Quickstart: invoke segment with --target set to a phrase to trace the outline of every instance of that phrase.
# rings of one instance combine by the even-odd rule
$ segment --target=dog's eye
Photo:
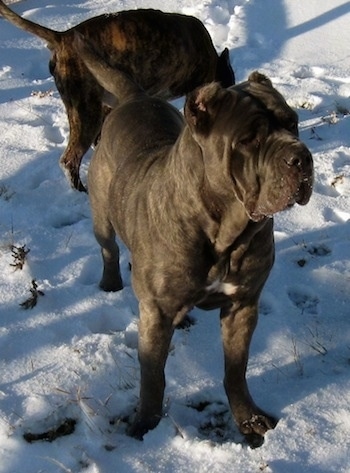
[[[260,141],[259,137],[255,134],[251,134],[253,135],[249,135],[238,141],[238,145],[242,146],[243,147],[253,147],[258,148],[260,145]]]
[[[262,143],[264,143],[269,130],[269,123],[264,117],[257,120],[250,124],[249,128],[242,134],[237,144],[243,148],[248,148],[252,151],[259,148]]]
[[[299,136],[298,123],[292,123],[289,127],[289,131],[295,135],[295,136]]]

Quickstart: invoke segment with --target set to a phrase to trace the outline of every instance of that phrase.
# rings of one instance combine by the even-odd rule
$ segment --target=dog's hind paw
[[[121,277],[117,275],[117,276],[113,275],[113,277],[107,276],[105,273],[99,284],[99,286],[103,291],[108,292],[116,292],[122,290],[124,286]]]

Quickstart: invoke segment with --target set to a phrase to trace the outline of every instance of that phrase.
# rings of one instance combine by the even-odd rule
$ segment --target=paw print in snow
[[[318,314],[318,308],[319,300],[317,296],[300,288],[292,288],[288,290],[288,296],[291,301],[297,308],[301,310],[302,313],[314,314]]]

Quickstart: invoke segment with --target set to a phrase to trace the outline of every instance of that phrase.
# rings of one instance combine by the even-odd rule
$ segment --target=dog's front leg
[[[139,359],[141,371],[140,399],[137,413],[133,422],[128,431],[129,435],[141,439],[146,432],[156,427],[160,420],[162,415],[162,409],[165,385],[165,379],[164,370],[168,353],[169,347],[173,332],[173,326],[172,319],[163,314],[156,304],[140,303],[139,339],[138,346]]]
[[[248,442],[255,447],[260,446],[263,442],[263,436],[267,430],[274,428],[277,422],[274,418],[268,415],[256,406],[249,392],[246,379],[246,372],[248,360],[250,343],[257,321],[257,307],[258,301],[253,302],[255,303],[222,309],[221,314],[221,326],[225,360],[225,372],[224,385],[234,419],[238,426],[241,433],[245,435]]]

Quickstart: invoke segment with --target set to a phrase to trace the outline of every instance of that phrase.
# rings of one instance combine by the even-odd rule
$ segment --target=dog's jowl
[[[89,69],[107,90],[121,99],[120,105],[111,112],[103,125],[101,139],[90,164],[88,180],[95,235],[102,249],[104,268],[100,285],[105,291],[122,290],[116,234],[124,241],[131,253],[133,287],[139,302],[139,356],[141,371],[140,400],[136,416],[130,428],[130,435],[140,438],[161,420],[165,382],[164,369],[174,328],[193,306],[207,309],[220,308],[222,337],[225,360],[224,385],[235,422],[252,446],[260,444],[266,431],[276,426],[276,420],[258,407],[253,401],[246,382],[246,372],[250,341],[257,322],[259,297],[274,261],[273,214],[296,204],[306,205],[311,195],[313,179],[312,155],[298,137],[296,115],[266,77],[254,72],[247,82],[225,89],[215,82],[194,90],[188,97],[185,106],[185,120],[177,110],[162,100],[149,97],[123,73],[111,69],[77,37],[76,46]]]
[[[151,95],[167,98],[174,98],[184,95],[200,85],[213,80],[218,80],[226,87],[234,84],[234,74],[229,61],[229,54],[226,48],[219,57],[204,25],[194,17],[172,13],[165,13],[155,10],[133,10],[99,16],[88,20],[66,31],[58,32],[42,26],[21,17],[10,9],[0,0],[0,12],[9,22],[45,40],[51,52],[49,68],[65,106],[69,122],[70,132],[67,147],[60,160],[61,165],[73,187],[79,190],[85,190],[79,174],[81,160],[99,133],[106,110],[102,103],[109,105],[109,98],[104,96],[103,90],[86,68],[83,62],[73,47],[74,32],[82,34],[95,50],[112,66],[116,65],[131,76],[139,85]]]

